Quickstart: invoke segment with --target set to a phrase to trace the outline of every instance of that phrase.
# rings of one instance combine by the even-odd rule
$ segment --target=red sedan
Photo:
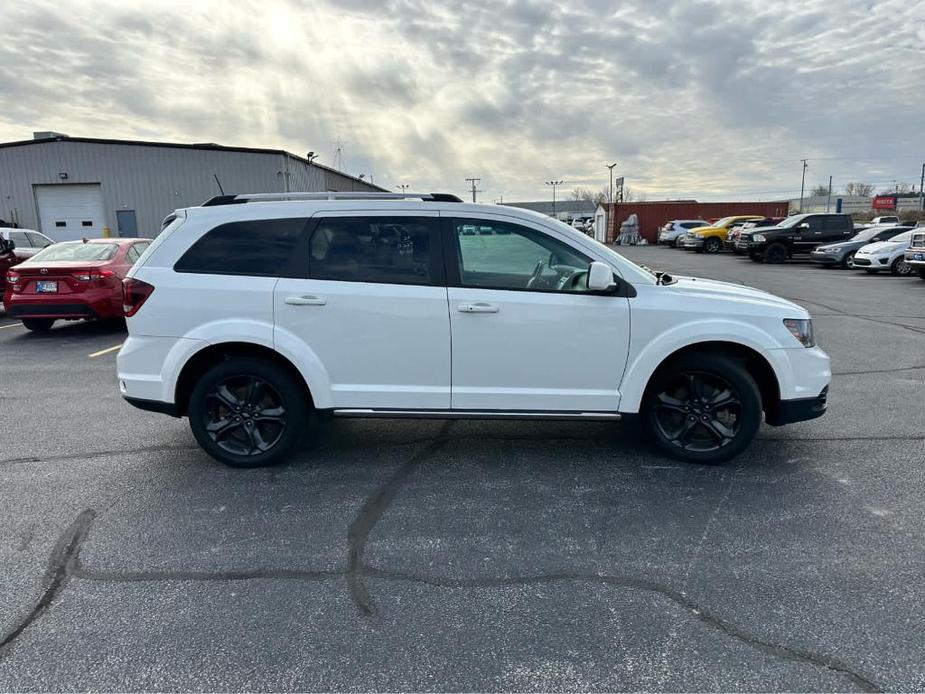
[[[150,239],[93,239],[80,241],[56,243],[7,271],[3,300],[8,317],[21,319],[24,326],[32,331],[48,331],[57,319],[102,319],[122,317],[122,279],[150,243]]]

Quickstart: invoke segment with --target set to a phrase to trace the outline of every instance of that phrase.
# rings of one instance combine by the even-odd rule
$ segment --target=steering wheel
[[[588,274],[587,270],[578,269],[569,274],[563,275],[558,284],[558,290],[576,291],[580,291],[584,288],[581,285],[581,280]]]
[[[539,260],[536,265],[531,276],[526,284],[526,288],[529,289],[533,288],[534,285],[541,275],[544,267],[544,262],[541,260]]]

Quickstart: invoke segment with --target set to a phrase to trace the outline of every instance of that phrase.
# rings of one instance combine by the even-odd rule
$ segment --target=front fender
[[[621,385],[621,399],[620,412],[635,413],[639,411],[646,388],[653,374],[666,359],[679,350],[696,344],[712,342],[727,342],[750,348],[762,356],[770,364],[779,384],[789,382],[786,356],[781,354],[781,350],[767,349],[766,345],[775,345],[777,340],[773,336],[756,326],[736,321],[715,319],[691,321],[674,326],[652,338],[644,337],[639,341],[643,343],[638,351],[632,350]],[[632,343],[638,341],[635,329]]]

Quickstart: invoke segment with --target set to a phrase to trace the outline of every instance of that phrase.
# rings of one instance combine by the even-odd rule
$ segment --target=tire
[[[921,267],[917,268],[917,273],[920,279],[925,280],[925,267]]]
[[[854,267],[853,263],[855,252],[853,251],[846,254],[841,261],[841,265],[843,268],[850,269]]]
[[[722,243],[719,239],[715,237],[710,238],[706,239],[703,248],[703,252],[711,254],[719,253],[722,249]]]
[[[891,274],[895,276],[907,276],[913,273],[913,267],[907,264],[902,257],[899,257],[891,264],[890,269]]]
[[[309,412],[309,405],[303,392],[290,372],[269,361],[257,358],[231,358],[214,366],[203,374],[193,387],[189,402],[189,418],[192,431],[198,443],[213,458],[231,467],[242,468],[266,467],[283,461],[298,446]]]
[[[659,368],[651,380],[643,402],[642,413],[646,429],[659,449],[670,456],[688,463],[719,464],[738,456],[754,439],[762,419],[762,403],[759,389],[754,380],[739,361],[708,353],[698,353],[680,357]],[[729,402],[722,410],[716,407],[716,402]]]
[[[763,255],[764,262],[774,264],[784,263],[787,259],[788,255],[787,247],[779,243],[774,243],[764,250]]]
[[[30,331],[40,333],[44,333],[49,332],[55,322],[55,319],[39,318],[24,318],[22,321],[23,326]]]

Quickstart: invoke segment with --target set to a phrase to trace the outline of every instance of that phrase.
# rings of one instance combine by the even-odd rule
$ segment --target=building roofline
[[[383,192],[389,191],[366,180],[307,159],[281,149],[226,146],[213,143],[180,143],[116,139],[61,136],[53,137],[0,143],[0,149],[31,145],[44,144],[59,142],[73,142],[89,144],[122,145],[200,150],[219,152],[234,152],[268,154],[286,156],[311,166],[340,175]]]

